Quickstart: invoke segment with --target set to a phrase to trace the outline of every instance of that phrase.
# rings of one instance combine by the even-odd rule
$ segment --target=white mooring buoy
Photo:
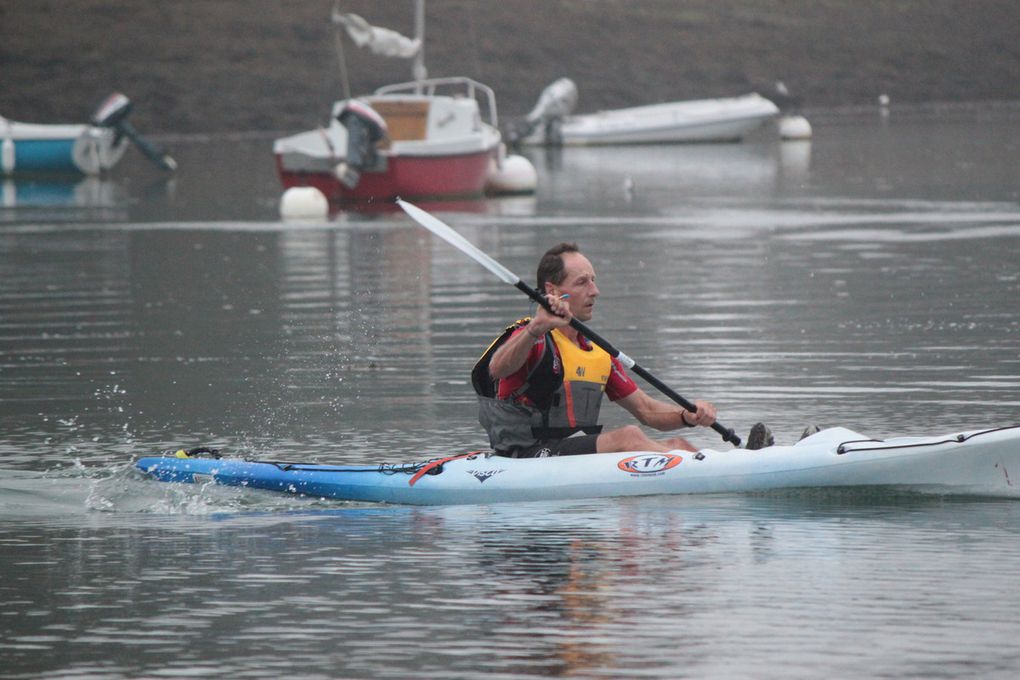
[[[525,157],[518,155],[506,155],[499,161],[491,161],[485,188],[486,194],[492,195],[533,193],[536,189],[537,183],[537,172],[533,164]]]
[[[812,138],[812,128],[808,120],[803,115],[788,115],[782,117],[779,122],[779,129],[781,140],[806,140]]]
[[[329,208],[328,200],[318,188],[305,186],[306,187],[292,187],[286,190],[280,199],[280,214],[283,219],[311,219],[324,218],[328,216]]]

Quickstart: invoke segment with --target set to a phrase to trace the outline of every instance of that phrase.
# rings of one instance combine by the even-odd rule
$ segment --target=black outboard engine
[[[103,101],[94,113],[91,119],[91,124],[98,127],[110,128],[116,131],[119,140],[122,135],[132,141],[144,155],[161,168],[168,171],[176,170],[176,163],[170,155],[144,139],[126,119],[133,106],[130,100],[124,95],[120,93],[113,93]]]
[[[378,172],[386,169],[386,160],[379,152],[379,143],[387,138],[387,126],[385,120],[370,106],[363,101],[351,100],[345,104],[337,115],[337,119],[348,131],[348,145],[344,162],[338,165],[336,171],[337,176],[347,187],[352,189],[358,185],[362,172]]]

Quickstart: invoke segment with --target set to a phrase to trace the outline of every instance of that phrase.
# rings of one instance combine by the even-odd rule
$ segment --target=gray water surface
[[[0,641],[4,677],[507,677],[1013,677],[1020,663],[1018,503],[867,491],[665,497],[447,508],[367,506],[216,487],[159,484],[139,478],[130,462],[141,455],[204,443],[250,457],[345,463],[409,461],[483,447],[468,376],[474,360],[504,324],[530,311],[525,298],[393,210],[338,214],[316,223],[281,223],[269,139],[179,140],[173,150],[182,168],[169,180],[130,157],[113,179],[59,186],[5,181],[0,213]],[[591,325],[684,396],[713,400],[724,423],[744,434],[756,420],[768,421],[781,443],[795,440],[806,424],[842,425],[876,438],[1020,423],[1020,116],[1009,110],[818,119],[812,143],[528,151],[541,176],[538,195],[427,207],[527,281],[542,250],[561,240],[577,241],[594,262],[603,294]],[[607,425],[629,422],[620,408],[605,406]],[[714,432],[691,434],[697,445],[722,446]]]

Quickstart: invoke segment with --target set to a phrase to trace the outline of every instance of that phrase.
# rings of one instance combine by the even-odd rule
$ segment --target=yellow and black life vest
[[[489,363],[493,354],[515,331],[531,320],[526,318],[513,323],[486,350],[472,371],[472,382],[479,399],[479,420],[488,433],[493,449],[502,452],[530,446],[539,441],[564,438],[580,430],[591,434],[601,432],[598,420],[601,402],[612,368],[612,358],[606,351],[592,344],[587,350],[577,346],[557,329],[545,336],[545,350],[541,359],[530,372],[524,384],[507,400],[498,399],[498,383],[489,372]],[[520,402],[522,396],[527,397],[531,404]]]

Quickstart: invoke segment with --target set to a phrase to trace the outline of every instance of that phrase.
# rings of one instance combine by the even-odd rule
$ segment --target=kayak
[[[1020,425],[928,437],[903,437],[878,441],[841,427],[825,429],[788,446],[774,446],[752,451],[744,449],[600,454],[544,458],[516,459],[476,452],[406,464],[334,465],[201,457],[182,454],[140,458],[135,465],[144,474],[159,481],[248,487],[319,498],[420,505],[478,504],[626,496],[744,492],[806,488],[884,487],[945,495],[1020,497]]]

